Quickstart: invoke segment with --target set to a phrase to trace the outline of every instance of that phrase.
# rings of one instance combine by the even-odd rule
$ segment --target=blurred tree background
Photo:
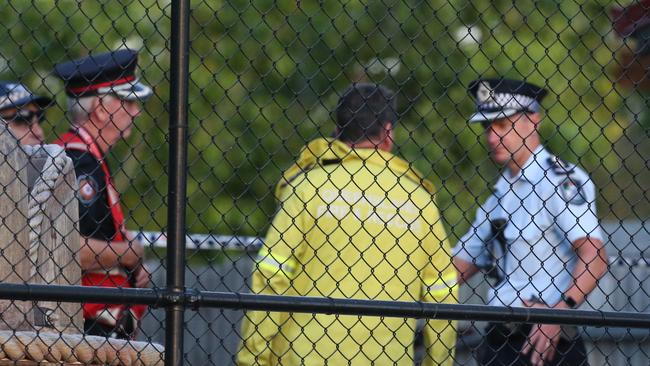
[[[437,0],[336,1],[207,0],[192,2],[191,28],[190,143],[188,195],[188,224],[190,231],[228,234],[263,235],[276,207],[272,188],[306,141],[333,133],[332,113],[341,92],[353,81],[375,81],[398,91],[401,118],[397,130],[398,153],[410,161],[439,187],[438,201],[452,236],[461,235],[468,227],[478,203],[483,201],[499,173],[488,157],[480,128],[465,123],[475,106],[464,88],[472,79],[501,75],[546,85],[550,92],[543,104],[547,111],[542,133],[552,151],[567,160],[578,163],[591,173],[600,191],[598,205],[600,217],[613,220],[646,219],[650,213],[647,195],[649,145],[647,128],[635,121],[645,119],[646,98],[617,87],[610,73],[617,65],[617,52],[627,46],[613,32],[607,10],[615,3],[602,1],[537,1],[533,2]],[[127,227],[162,230],[166,223],[169,46],[170,1],[52,1],[7,0],[1,6],[0,74],[4,80],[21,80],[37,92],[56,96],[58,106],[48,112],[48,141],[67,128],[61,82],[50,74],[54,63],[123,46],[140,50],[140,73],[143,80],[154,87],[156,94],[145,106],[133,137],[111,154],[111,164],[129,216]]]

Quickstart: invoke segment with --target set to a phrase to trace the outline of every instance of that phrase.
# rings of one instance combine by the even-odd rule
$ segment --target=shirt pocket
[[[507,238],[510,242],[523,240],[532,247],[541,240],[543,240],[544,234],[551,226],[552,223],[549,216],[543,206],[541,201],[535,197],[528,197],[522,204],[510,217],[510,222],[505,233]]]
[[[532,245],[539,241],[550,224],[548,217],[544,212],[542,202],[534,193],[517,191],[511,191],[501,198],[493,211],[489,212],[488,219],[491,223],[498,220],[505,220],[506,224],[503,233],[509,247],[515,246],[514,251],[529,252]]]

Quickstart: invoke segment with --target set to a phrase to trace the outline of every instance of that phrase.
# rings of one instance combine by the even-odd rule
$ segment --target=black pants
[[[532,326],[528,324],[523,324],[512,330],[501,324],[490,324],[487,329],[486,336],[479,350],[479,360],[481,365],[486,366],[526,366],[530,365],[530,358],[532,351],[527,355],[522,355],[521,350],[527,341]],[[557,346],[555,355],[552,361],[544,364],[550,366],[588,366],[586,350],[582,340],[578,335],[571,339],[561,338]]]

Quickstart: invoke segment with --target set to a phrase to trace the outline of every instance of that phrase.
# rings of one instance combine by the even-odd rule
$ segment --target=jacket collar
[[[295,163],[285,171],[280,181],[276,187],[275,195],[279,200],[284,195],[284,191],[289,187],[291,182],[304,173],[318,166],[323,166],[335,163],[343,163],[351,161],[363,161],[369,164],[379,165],[388,169],[398,176],[403,176],[421,185],[431,194],[435,194],[435,190],[431,182],[427,180],[414,168],[406,161],[389,152],[384,151],[372,148],[353,148],[339,140],[333,139],[320,138],[311,141],[302,149]]]

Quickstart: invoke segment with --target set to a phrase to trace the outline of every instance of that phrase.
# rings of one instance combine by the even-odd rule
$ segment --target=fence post
[[[27,196],[28,192],[26,184],[26,171],[23,167],[27,164],[28,158],[22,149],[17,148],[18,142],[5,126],[4,120],[0,126],[0,258],[0,277],[3,283],[26,283],[29,279],[31,266],[26,254],[29,253],[29,229],[27,225],[28,201],[22,198]],[[9,301],[0,301],[0,329],[25,330],[30,328],[30,321],[25,315],[31,312],[31,303]]]
[[[185,226],[187,147],[187,124],[189,40],[189,0],[177,0],[172,2],[171,31],[170,89],[169,140],[170,147],[169,160],[168,216],[167,279],[167,292],[174,301],[169,303],[166,311],[165,366],[183,366],[184,301],[178,301],[184,299],[185,271]]]

